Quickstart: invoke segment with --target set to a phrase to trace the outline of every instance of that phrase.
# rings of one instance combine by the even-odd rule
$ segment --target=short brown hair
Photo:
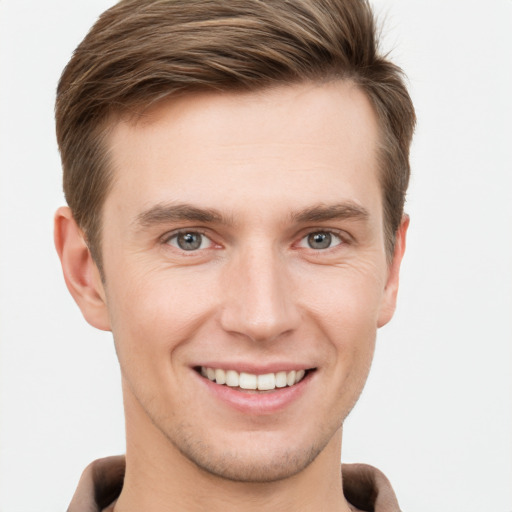
[[[392,254],[395,233],[401,221],[410,172],[409,150],[415,123],[415,112],[400,69],[378,52],[375,21],[368,0],[123,0],[102,15],[75,51],[59,82],[56,105],[57,137],[63,165],[65,196],[75,219],[84,232],[93,256],[101,270],[101,209],[112,182],[105,136],[113,121],[139,108],[144,108],[172,94],[191,91],[249,91],[282,84],[339,79],[352,81],[368,96],[378,117],[381,133],[380,161],[387,251]]]

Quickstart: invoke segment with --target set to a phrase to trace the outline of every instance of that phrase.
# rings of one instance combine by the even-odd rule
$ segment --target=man
[[[394,310],[408,221],[402,210],[409,177],[408,152],[414,126],[414,111],[398,68],[377,54],[374,23],[368,3],[360,0],[122,1],[103,15],[77,49],[61,78],[56,105],[57,133],[64,170],[64,189],[69,206],[57,210],[54,235],[67,286],[90,325],[112,331],[121,368],[126,424],[126,456],[97,461],[85,471],[69,511],[165,511],[234,510],[399,511],[393,491],[383,475],[367,465],[340,465],[343,422],[357,400],[370,368],[377,329],[389,322]]]

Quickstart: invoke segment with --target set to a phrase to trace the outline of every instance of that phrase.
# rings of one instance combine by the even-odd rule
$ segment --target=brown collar
[[[125,468],[125,456],[115,456],[96,460],[85,469],[67,512],[105,512],[120,494],[123,484]],[[347,500],[355,512],[401,512],[393,490],[389,482],[382,472],[371,466],[364,464],[342,464],[343,480],[343,490]]]

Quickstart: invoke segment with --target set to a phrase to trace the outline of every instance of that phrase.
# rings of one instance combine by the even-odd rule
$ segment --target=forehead
[[[248,93],[197,93],[167,100],[133,118],[117,122],[108,139],[114,173],[114,184],[106,203],[117,203],[118,209],[129,203],[135,209],[143,210],[153,203],[186,202],[199,202],[206,207],[218,209],[222,205],[233,210],[271,199],[284,204],[286,199],[297,202],[297,207],[307,207],[313,202],[330,202],[348,199],[357,203],[375,201],[375,192],[380,199],[376,152],[378,133],[376,117],[368,99],[356,86],[347,82],[333,82],[325,84],[301,84]]]

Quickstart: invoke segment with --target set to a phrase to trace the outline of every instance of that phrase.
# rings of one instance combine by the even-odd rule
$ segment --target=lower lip
[[[280,411],[286,408],[301,397],[312,380],[314,372],[308,372],[304,378],[298,383],[292,386],[283,388],[277,388],[273,391],[259,392],[253,392],[241,391],[237,388],[233,388],[226,385],[219,385],[207,379],[196,373],[197,376],[214,396],[234,409],[243,413],[257,415],[272,414]]]

